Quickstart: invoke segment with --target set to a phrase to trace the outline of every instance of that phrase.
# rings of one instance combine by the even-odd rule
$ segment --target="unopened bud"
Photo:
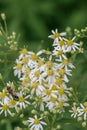
[[[86,127],[86,122],[84,122],[86,121],[82,122],[82,126],[85,127]]]
[[[5,13],[1,13],[1,17],[3,21],[4,19],[5,21],[6,17]]]
[[[57,125],[57,128],[58,130],[61,129],[61,125]]]
[[[77,119],[78,123],[80,121],[82,121],[82,117],[78,117]]]

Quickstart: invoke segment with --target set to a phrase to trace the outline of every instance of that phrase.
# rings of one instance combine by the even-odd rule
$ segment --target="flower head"
[[[44,122],[40,120],[43,118],[38,118],[36,114],[33,119],[32,117],[31,119],[31,117],[28,119],[30,130],[43,130],[43,126],[41,125],[48,125]]]

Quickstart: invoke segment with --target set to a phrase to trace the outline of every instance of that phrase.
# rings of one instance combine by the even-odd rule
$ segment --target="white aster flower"
[[[54,39],[58,38],[62,36],[65,36],[66,34],[66,32],[59,33],[57,28],[56,30],[55,28],[55,32],[53,29],[52,31],[52,35],[50,35],[47,37]]]
[[[32,82],[31,83],[31,95],[33,95],[35,94],[37,96],[43,95],[42,94],[45,90],[45,89],[44,85],[39,83],[40,82],[34,82],[36,81]]]
[[[41,125],[48,125],[44,122],[40,120],[42,120],[42,118],[37,118],[37,115],[35,115],[34,118],[29,117],[28,122],[29,122],[29,126],[30,130],[43,130],[43,126]]]
[[[69,88],[67,88],[67,87],[63,82],[61,86],[57,86],[58,92],[59,97],[63,99],[67,99],[67,94],[71,93],[69,92]]]
[[[55,55],[58,59],[60,62],[62,59],[66,59],[67,58],[63,49],[61,48],[59,48],[55,47],[53,51],[53,55]]]
[[[53,46],[55,46],[58,42],[61,37],[66,35],[66,32],[59,33],[57,28],[56,30],[55,28],[55,32],[54,30],[52,30],[52,34],[47,37],[54,39]]]
[[[69,63],[69,59],[67,58],[63,59],[61,61],[58,59],[55,60],[61,63],[58,64],[59,68],[65,68],[65,70],[68,70],[68,68],[72,69],[76,67],[70,62]]]
[[[20,78],[22,73],[23,65],[22,67],[22,62],[20,60],[16,59],[16,65],[12,68],[14,69],[14,73],[15,77],[17,74],[19,79]]]
[[[71,116],[72,117],[76,118],[78,115],[79,107],[76,108],[76,106],[73,106],[71,111],[70,109],[69,112],[72,113]]]
[[[10,110],[9,109],[9,103],[8,105],[7,101],[4,100],[4,102],[0,102],[0,114],[4,113],[6,117],[8,113],[9,114],[12,116],[12,114]]]
[[[20,52],[19,60],[20,59],[21,59],[26,55],[28,54],[28,50],[25,48],[23,48]]]
[[[20,92],[18,96],[19,98],[17,103],[18,107],[19,105],[21,109],[26,107],[26,104],[28,104],[29,106],[30,102],[26,100],[30,97],[30,95],[24,96],[22,92]]]
[[[73,37],[73,38],[69,40],[64,38],[64,39],[66,42],[66,52],[69,52],[78,50],[80,46],[78,43],[74,42],[74,41],[76,37]]]
[[[51,112],[54,108],[55,107],[57,106],[57,101],[58,103],[57,98],[51,97],[50,98],[48,102],[45,103],[47,103],[46,106],[47,107],[48,107]]]
[[[6,90],[3,89],[2,93],[1,91],[0,94],[0,98],[3,102],[4,100],[7,96]]]
[[[80,107],[79,112],[78,116],[84,115],[83,116],[84,120],[86,120],[87,118],[87,106],[85,106],[82,104],[80,104],[81,109]]]

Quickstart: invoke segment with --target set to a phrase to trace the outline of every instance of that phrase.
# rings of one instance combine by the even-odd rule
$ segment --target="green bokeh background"
[[[72,31],[76,28],[78,29],[85,28],[87,25],[87,0],[75,1],[77,0],[4,0],[0,0],[0,13],[5,13],[7,18],[7,24],[8,26],[9,34],[13,31],[15,31],[19,36],[20,34],[19,43],[19,48],[21,48],[25,46],[30,50],[37,51],[43,48],[48,49],[50,49],[52,44],[52,40],[48,39],[48,35],[51,34],[51,30],[57,28],[58,28],[59,32],[65,31],[66,27],[71,27]],[[78,89],[78,93],[79,99],[81,102],[83,99],[83,95],[87,95],[87,46],[87,39],[81,39],[85,41],[84,50],[84,54],[79,54],[74,61],[74,66],[75,64],[76,68],[73,73],[73,77],[71,79],[70,85],[76,88],[76,92]],[[0,64],[1,73],[2,73],[5,80],[6,81],[10,81],[14,79],[13,74],[13,70],[12,70],[14,62],[17,57],[17,55],[13,54],[6,57],[2,55],[2,57],[0,54],[0,59],[4,59],[7,58],[13,61],[9,64],[3,63],[5,64]],[[61,130],[84,130],[79,124],[74,121],[73,121],[72,125],[67,124],[63,126]],[[20,124],[20,121],[16,122],[14,118],[13,123],[9,123],[9,121],[4,125],[0,121],[0,130],[13,130],[14,123],[16,125]],[[0,119],[2,119],[2,117],[0,114]]]

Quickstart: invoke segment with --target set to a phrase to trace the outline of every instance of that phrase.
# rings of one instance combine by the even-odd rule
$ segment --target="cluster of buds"
[[[16,33],[14,32],[13,31],[11,35],[8,35],[7,25],[6,20],[6,15],[4,13],[0,13],[2,14],[0,16],[1,16],[1,20],[3,23],[4,24],[0,23],[0,46],[2,47],[6,47],[8,49],[13,50],[17,50],[17,42]]]

